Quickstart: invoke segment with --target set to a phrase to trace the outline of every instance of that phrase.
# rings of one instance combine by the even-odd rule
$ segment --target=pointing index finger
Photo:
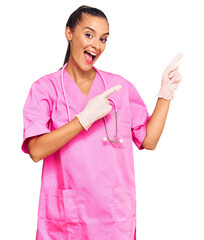
[[[102,93],[102,95],[104,98],[109,96],[111,94],[119,90],[122,86],[120,85],[116,85],[118,86],[115,86]]]
[[[177,62],[184,56],[182,55],[184,54],[181,53],[177,54],[169,64],[166,69],[171,67],[175,65],[176,63],[177,65]]]

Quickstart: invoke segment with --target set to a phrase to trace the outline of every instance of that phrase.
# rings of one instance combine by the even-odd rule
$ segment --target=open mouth
[[[93,62],[97,55],[96,53],[93,53],[89,51],[84,51],[84,54],[86,62],[90,64],[93,63]]]

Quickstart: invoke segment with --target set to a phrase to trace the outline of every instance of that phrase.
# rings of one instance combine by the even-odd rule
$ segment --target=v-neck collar
[[[76,91],[79,92],[79,93],[84,100],[88,100],[86,99],[90,98],[90,96],[95,84],[97,76],[97,71],[96,73],[93,81],[88,93],[86,97],[85,96],[82,92],[80,88],[79,87],[71,77],[65,69],[64,68],[65,79],[69,79],[72,83],[72,86],[75,86]]]
[[[102,92],[104,88],[102,81],[100,81],[100,76],[97,71],[93,82],[86,98],[78,86],[66,71],[64,68],[63,79],[64,79],[65,93],[68,99],[68,102],[73,111],[76,112],[83,110],[84,108],[87,104],[90,99],[99,94],[102,93]]]

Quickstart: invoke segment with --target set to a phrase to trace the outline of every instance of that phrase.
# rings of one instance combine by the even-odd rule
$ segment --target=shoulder
[[[112,81],[125,85],[127,85],[128,88],[130,84],[130,86],[133,85],[131,82],[122,76],[118,74],[109,72],[103,70],[99,70],[99,71],[102,75],[107,81]]]
[[[59,70],[51,73],[49,73],[44,75],[39,78],[32,83],[31,88],[32,90],[37,91],[43,92],[44,94],[49,95],[49,96],[54,98],[54,97],[56,94],[56,90],[58,83],[59,85],[60,72]]]
[[[48,87],[52,85],[55,85],[57,80],[60,76],[60,72],[59,70],[51,73],[49,73],[44,75],[39,78],[32,83],[32,85],[37,85],[35,86],[39,85]]]
[[[106,80],[110,82],[110,81],[114,84],[120,84],[124,87],[126,87],[127,91],[128,91],[130,95],[131,93],[136,91],[137,92],[135,85],[133,83],[122,76],[118,74],[107,72],[108,71],[99,70],[102,75],[105,79]]]

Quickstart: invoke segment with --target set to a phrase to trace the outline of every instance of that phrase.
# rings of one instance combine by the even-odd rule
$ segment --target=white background
[[[137,210],[137,240],[178,240],[182,239],[189,240],[193,239],[204,240],[204,190],[203,121],[203,69],[204,43],[203,26],[204,18],[202,1],[197,0],[191,1],[182,0],[104,1],[89,0],[85,1],[67,0],[54,1],[43,0],[27,1],[15,0],[1,2],[0,11],[1,37],[0,51],[1,83],[0,93],[1,115],[0,121],[1,131],[1,150],[0,185],[1,191],[0,206],[1,224],[0,239],[8,240],[13,239],[30,240],[35,239],[37,223],[37,213],[41,179],[42,161],[35,163],[25,154],[21,150],[23,131],[23,120],[22,109],[32,83],[43,75],[56,71],[63,65],[67,44],[64,32],[66,23],[69,16],[75,9],[84,4],[99,8],[107,15],[110,26],[110,34],[105,51],[95,66],[103,70],[119,74],[130,81],[135,85],[147,106],[149,113],[153,112],[157,99],[156,95],[160,87],[162,73],[174,56],[182,51],[183,57],[179,63],[182,81],[175,93],[175,98],[171,104],[164,130],[156,149],[152,151],[145,150],[139,151],[134,144]]]

